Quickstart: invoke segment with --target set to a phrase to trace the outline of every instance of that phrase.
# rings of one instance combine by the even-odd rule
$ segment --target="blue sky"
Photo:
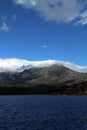
[[[87,1],[85,0],[33,0],[1,0],[0,3],[0,58],[13,58],[26,59],[32,61],[37,61],[46,60],[50,59],[55,60],[69,61],[79,65],[87,65],[87,12]]]

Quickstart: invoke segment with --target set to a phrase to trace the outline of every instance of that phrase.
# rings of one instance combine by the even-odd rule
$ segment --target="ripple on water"
[[[31,95],[29,96],[1,96],[0,99],[0,130],[86,130],[87,128],[87,106],[86,101],[87,103],[87,97],[85,96],[56,96],[38,95]]]

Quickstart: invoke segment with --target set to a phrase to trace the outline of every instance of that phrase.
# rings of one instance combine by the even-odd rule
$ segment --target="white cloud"
[[[13,0],[14,2],[15,3],[23,6],[27,8],[30,8],[36,5],[37,1],[38,0]]]
[[[84,11],[83,11],[87,5],[87,1],[85,0],[13,0],[15,4],[21,5],[22,6],[28,9],[32,9],[37,11],[38,13],[39,11],[40,16],[44,17],[45,20],[52,21],[56,21],[58,23],[68,23],[76,19],[76,18],[80,18],[80,21],[82,21],[78,23],[82,23],[80,24],[85,23],[87,23],[83,21],[85,21],[85,16],[81,16],[83,17],[80,16],[86,12]]]
[[[6,22],[3,22],[2,26],[0,28],[2,31],[7,32],[8,32],[10,28],[9,27]]]
[[[87,24],[87,10],[85,11],[80,15],[80,19],[77,23],[78,25],[79,23],[83,25]]]
[[[47,48],[47,45],[44,45],[41,47],[46,48]]]
[[[62,65],[76,71],[81,72],[87,72],[87,66],[80,66],[70,62],[59,61],[55,60],[51,60],[37,61],[31,61],[23,59],[9,58],[11,59],[0,59],[0,72],[5,72],[9,71],[16,72],[20,72],[26,69],[32,68],[35,67],[49,67],[53,65],[53,64]]]

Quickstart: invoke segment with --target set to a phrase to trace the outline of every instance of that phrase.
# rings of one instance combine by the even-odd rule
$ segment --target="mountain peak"
[[[5,86],[6,88],[5,93],[7,89],[7,93],[8,92],[7,88],[8,88],[12,89],[10,90],[9,90],[11,93],[11,90],[14,92],[13,90],[16,90],[17,93],[22,91],[22,93],[24,93],[26,89],[26,93],[52,93],[56,92],[60,93],[61,90],[63,94],[64,93],[66,89],[66,93],[70,88],[69,92],[72,89],[71,86],[78,85],[79,91],[80,91],[79,85],[80,83],[83,88],[82,84],[83,84],[84,82],[86,87],[87,78],[87,74],[82,73],[74,71],[62,65],[53,64],[52,66],[48,67],[40,67],[42,68],[36,67],[30,68],[23,71],[19,73],[12,73],[8,72],[0,73],[0,87],[1,93],[3,90]],[[83,90],[82,88],[81,92]]]

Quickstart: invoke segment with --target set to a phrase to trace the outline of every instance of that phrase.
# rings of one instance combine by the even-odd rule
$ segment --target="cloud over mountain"
[[[16,72],[20,72],[26,69],[32,68],[35,67],[49,67],[55,64],[60,65],[62,65],[76,71],[83,72],[87,72],[87,66],[83,67],[72,63],[70,62],[59,61],[55,60],[51,60],[37,61],[29,61],[24,59],[20,59],[13,58],[9,59],[0,59],[0,72],[5,72],[9,71]]]
[[[50,21],[56,21],[56,23],[68,23],[72,21],[77,20],[74,22],[82,24],[87,24],[87,15],[86,17],[87,13],[86,7],[87,5],[87,1],[85,0],[81,1],[83,0],[13,0],[15,4],[16,4],[20,5],[28,9],[32,9],[38,12],[39,12],[40,16],[44,17],[45,20]]]

